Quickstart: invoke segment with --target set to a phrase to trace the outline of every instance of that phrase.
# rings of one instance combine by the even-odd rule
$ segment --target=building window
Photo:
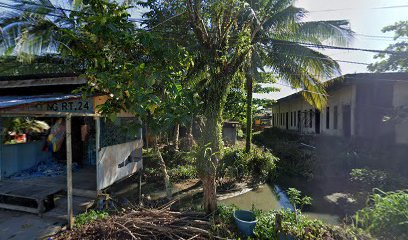
[[[310,109],[309,114],[309,127],[312,128],[312,124],[313,120],[312,122],[313,116],[313,111],[314,110]]]
[[[304,127],[307,128],[307,112],[305,109],[304,114]]]
[[[285,113],[282,113],[282,117],[283,121],[282,119],[282,124],[284,127],[285,123]]]
[[[290,112],[290,125],[292,128],[293,124],[293,112]]]
[[[330,129],[330,109],[328,106],[326,109],[326,128],[329,129]]]
[[[274,126],[277,126],[277,113],[275,113],[274,124]]]
[[[281,126],[283,126],[283,120],[284,122],[283,117],[283,113],[281,113]]]
[[[280,124],[279,124],[281,127],[283,120],[283,115],[284,114],[280,113]]]
[[[272,118],[272,125],[275,126],[275,113],[273,113]]]
[[[294,121],[294,125],[296,128],[296,111],[293,112]]]
[[[278,120],[278,115],[279,114],[275,113],[275,126],[277,126]]]
[[[333,128],[336,129],[338,128],[338,107],[336,106],[334,106],[333,113]]]
[[[277,124],[277,113],[275,113],[274,125],[276,128]]]

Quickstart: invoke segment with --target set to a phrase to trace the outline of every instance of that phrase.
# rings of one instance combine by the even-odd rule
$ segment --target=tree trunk
[[[167,172],[167,170],[165,162],[162,156],[159,148],[158,143],[157,137],[155,137],[155,149],[157,154],[159,158],[159,162],[165,184],[166,195],[168,199],[171,199],[172,197],[171,184],[169,176]]]
[[[205,150],[201,153],[203,154],[201,161],[202,161],[200,169],[201,175],[201,179],[203,183],[203,201],[204,209],[208,214],[212,213],[216,210],[217,206],[216,195],[216,169],[220,157],[221,145],[222,144],[221,137],[221,125],[220,121],[215,118],[211,118],[211,116],[205,116],[207,117],[205,129],[203,133],[203,139],[204,147],[208,145],[210,150]]]
[[[149,139],[148,138],[149,130],[148,132],[148,127],[147,123],[144,124],[145,128],[145,144],[147,151],[149,149],[149,145],[148,141]]]
[[[188,127],[186,146],[186,150],[189,151],[191,151],[193,147],[193,145],[196,143],[194,142],[193,129],[194,120],[195,119],[191,118],[191,121]]]
[[[253,81],[252,77],[248,72],[246,75],[246,89],[247,93],[246,104],[246,121],[247,119],[246,128],[246,148],[245,150],[248,154],[251,150],[252,136],[252,121],[253,123],[252,111],[253,85]]]
[[[178,151],[179,149],[179,138],[180,124],[176,124],[174,132],[174,140],[173,142],[175,150]]]
[[[228,90],[228,82],[223,79],[216,79],[209,87],[205,102],[204,117],[205,115],[205,128],[201,136],[203,147],[205,148],[202,154],[199,158],[198,169],[203,185],[203,200],[204,208],[207,213],[212,213],[217,209],[216,190],[216,170],[218,162],[222,155],[223,146],[222,145],[222,114],[225,103]]]

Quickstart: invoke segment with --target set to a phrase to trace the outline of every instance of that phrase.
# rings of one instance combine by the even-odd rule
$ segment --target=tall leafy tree
[[[78,90],[86,95],[103,94],[110,96],[99,110],[114,119],[116,114],[122,110],[130,112],[139,117],[148,124],[154,134],[167,130],[172,122],[182,123],[184,115],[190,115],[193,108],[189,107],[187,112],[185,107],[194,104],[189,99],[191,91],[181,88],[180,82],[188,69],[190,62],[188,54],[177,45],[169,43],[163,39],[161,35],[139,29],[129,17],[127,4],[120,4],[106,0],[89,0],[79,8],[64,10],[58,6],[51,6],[49,2],[15,0],[20,2],[21,11],[13,12],[0,20],[4,23],[2,42],[6,54],[40,59],[51,51],[59,54],[62,59],[69,59],[76,64],[82,76],[88,79],[88,85]],[[162,158],[162,168],[167,190],[170,184]],[[21,45],[29,47],[20,49]],[[44,44],[50,47],[43,49]],[[168,197],[172,196],[169,190]],[[54,12],[64,11],[59,14]]]
[[[145,16],[149,19],[145,24],[153,31],[160,31],[170,40],[185,47],[193,55],[194,61],[194,66],[189,73],[190,78],[197,88],[204,103],[203,108],[203,114],[206,120],[206,129],[203,133],[201,141],[203,146],[209,146],[200,160],[199,171],[204,186],[204,208],[210,212],[216,209],[216,187],[215,180],[217,163],[222,153],[221,131],[223,111],[227,96],[234,76],[241,71],[243,64],[256,54],[270,71],[294,87],[305,89],[303,93],[306,99],[316,107],[321,107],[324,102],[324,88],[320,80],[331,77],[339,72],[339,68],[336,62],[329,57],[298,42],[320,44],[324,41],[330,41],[343,44],[347,42],[351,34],[347,21],[328,21],[304,22],[303,19],[307,12],[303,9],[293,7],[294,0],[263,0],[253,1],[233,0],[219,1],[215,0],[209,1],[189,0],[157,1],[149,0],[143,4],[152,10]],[[265,67],[255,65],[253,67]]]
[[[397,42],[389,45],[385,50],[391,53],[380,53],[373,58],[381,60],[377,62],[368,66],[368,69],[373,72],[399,71],[400,72],[408,72],[408,21],[401,21],[391,25],[383,28],[381,32],[395,32],[394,38]]]

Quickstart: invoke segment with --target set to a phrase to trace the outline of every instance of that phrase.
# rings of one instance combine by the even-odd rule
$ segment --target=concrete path
[[[48,239],[48,236],[58,232],[63,224],[62,222],[57,220],[53,220],[49,218],[42,218],[36,215],[32,214],[13,211],[0,210],[0,240],[15,240]]]

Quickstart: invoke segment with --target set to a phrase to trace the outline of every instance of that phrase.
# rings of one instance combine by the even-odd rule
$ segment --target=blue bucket
[[[236,224],[238,228],[245,236],[249,236],[253,235],[253,230],[255,227],[257,222],[255,214],[253,212],[244,210],[235,210],[233,214]]]

